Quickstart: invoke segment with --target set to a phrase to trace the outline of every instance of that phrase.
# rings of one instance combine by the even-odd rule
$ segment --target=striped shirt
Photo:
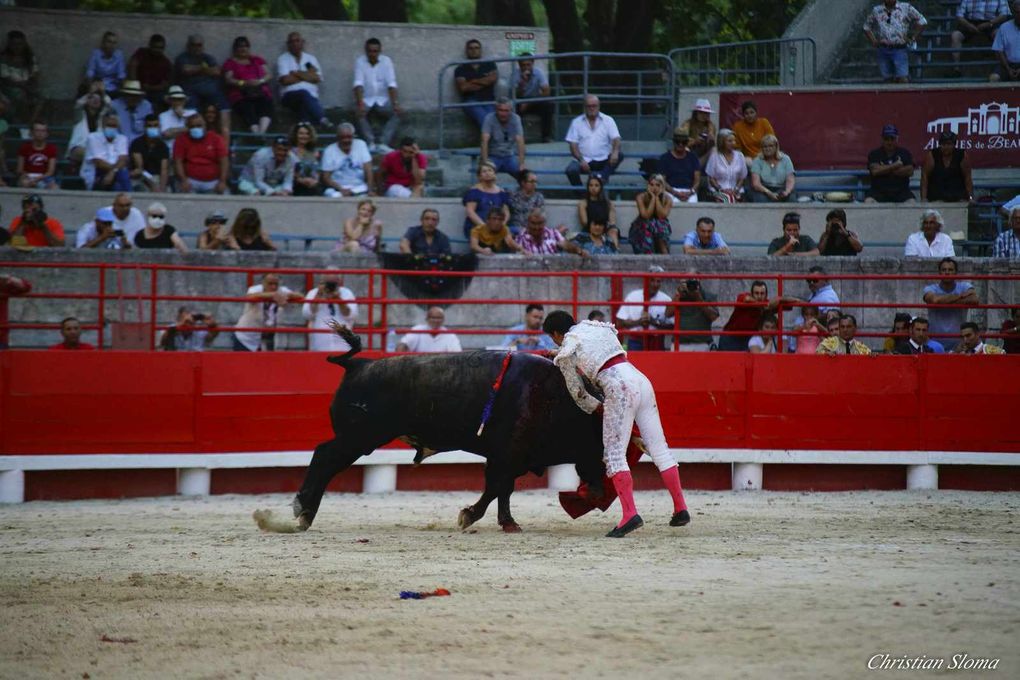
[[[976,21],[980,22],[993,20],[999,16],[1011,16],[1008,0],[963,0],[957,8],[956,18],[964,18],[972,22]]]
[[[1001,233],[997,238],[994,243],[992,251],[992,256],[997,258],[1020,259],[1020,236],[1015,229]]]
[[[545,254],[555,254],[559,252],[564,239],[562,235],[557,231],[546,227],[539,238],[533,238],[530,232],[526,229],[519,234],[518,241],[525,252],[538,255]]]

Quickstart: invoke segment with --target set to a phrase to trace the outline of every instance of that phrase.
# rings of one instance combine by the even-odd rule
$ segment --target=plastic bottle
[[[386,352],[395,352],[397,344],[397,335],[394,329],[389,328],[386,334],[385,345]]]

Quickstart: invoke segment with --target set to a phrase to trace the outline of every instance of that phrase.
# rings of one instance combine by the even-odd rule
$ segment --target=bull
[[[484,491],[476,503],[461,510],[457,521],[463,530],[482,518],[493,499],[498,499],[497,522],[507,534],[521,531],[509,508],[515,480],[530,471],[540,475],[548,465],[573,464],[595,499],[601,495],[604,474],[601,417],[582,412],[569,394],[559,369],[547,358],[517,352],[504,367],[504,353],[483,351],[448,354],[407,355],[373,360],[354,357],[361,349],[360,338],[345,328],[334,327],[352,348],[344,355],[327,357],[346,371],[329,408],[334,438],[317,445],[302,485],[291,504],[296,522],[275,517],[271,511],[257,510],[254,517],[261,530],[281,532],[305,531],[312,525],[328,483],[360,458],[395,439],[404,439],[417,449],[416,461],[435,452],[461,449],[486,458]],[[505,370],[500,388],[496,392],[484,429],[479,427],[496,379]]]

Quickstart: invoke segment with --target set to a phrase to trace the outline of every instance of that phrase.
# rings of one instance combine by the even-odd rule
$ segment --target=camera
[[[113,230],[113,234],[118,237],[122,237],[125,235],[124,231],[120,229]]]
[[[694,279],[690,279],[686,281],[686,286],[688,291],[694,291],[700,289],[700,284],[698,280]]]
[[[335,293],[338,289],[338,283],[333,281],[329,281],[324,284],[325,290],[331,293]]]

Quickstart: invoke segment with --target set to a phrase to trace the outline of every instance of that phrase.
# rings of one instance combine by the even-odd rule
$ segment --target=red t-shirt
[[[730,319],[725,325],[724,330],[729,331],[752,331],[757,330],[764,306],[759,307],[734,307]],[[754,302],[754,298],[748,293],[739,293],[737,300],[738,303]]]
[[[220,160],[228,155],[224,139],[215,132],[207,131],[204,137],[199,140],[192,139],[188,133],[184,132],[178,135],[174,143],[173,159],[183,159],[184,170],[188,178],[203,181],[214,181],[220,179]]]
[[[399,150],[394,150],[384,156],[381,162],[381,167],[385,174],[385,186],[398,185],[409,187],[412,185],[413,177],[410,171],[405,168],[401,154]],[[423,154],[418,154],[417,159],[418,166],[423,170],[427,168],[427,157]]]
[[[89,344],[85,343],[79,343],[79,345],[75,347],[70,347],[66,346],[63,342],[50,346],[49,350],[95,350],[95,347]]]
[[[137,59],[137,73],[138,79],[143,86],[148,85],[153,86],[163,83],[169,83],[171,79],[173,70],[173,64],[165,55],[154,53],[145,47],[140,47],[133,53],[131,60]]]
[[[49,245],[46,239],[45,235],[41,229],[33,225],[26,228],[24,235],[28,244],[33,246],[44,247]],[[62,224],[57,220],[51,217],[47,217],[46,225],[55,237],[63,239],[65,235]],[[23,217],[19,215],[12,220],[9,229],[13,237],[14,232],[20,225]]]
[[[50,159],[56,159],[58,154],[57,147],[53,144],[47,143],[42,150],[35,149],[32,141],[26,141],[20,147],[18,151],[18,156],[24,159],[24,173],[31,174],[45,175],[48,171]]]

